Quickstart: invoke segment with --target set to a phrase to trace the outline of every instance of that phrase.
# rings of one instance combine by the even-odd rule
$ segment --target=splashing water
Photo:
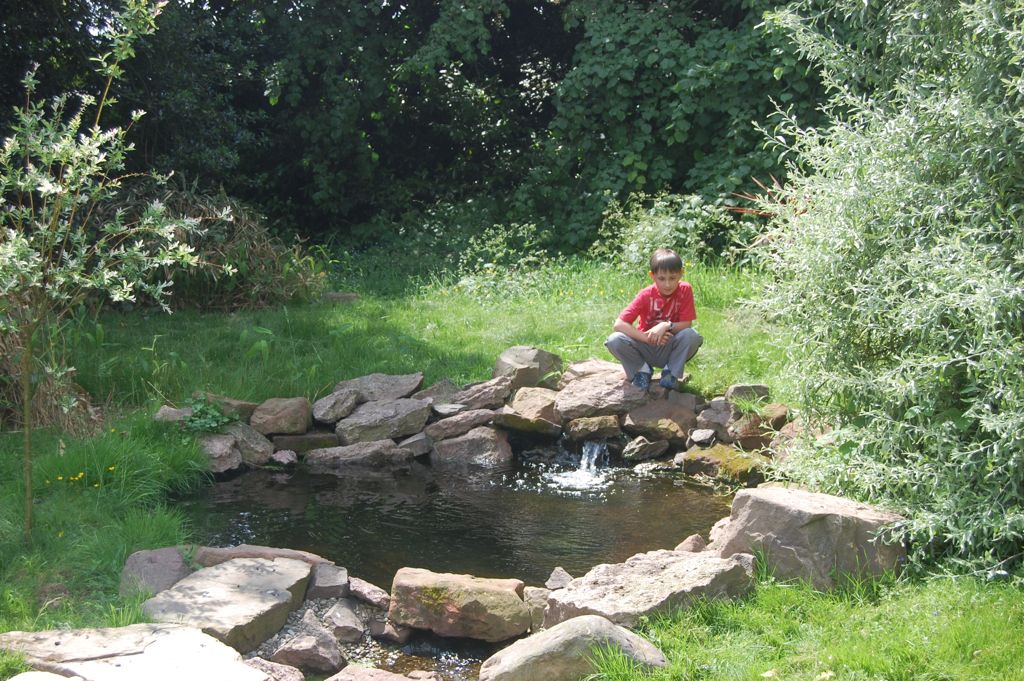
[[[542,477],[551,489],[579,492],[600,491],[611,485],[613,470],[607,466],[608,460],[608,451],[606,442],[586,441],[583,446],[579,466],[577,470],[545,473]]]

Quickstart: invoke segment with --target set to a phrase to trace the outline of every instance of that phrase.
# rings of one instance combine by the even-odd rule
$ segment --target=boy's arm
[[[641,342],[647,343],[650,341],[647,333],[639,331],[632,323],[629,323],[618,317],[613,324],[613,330],[624,334],[632,338]]]

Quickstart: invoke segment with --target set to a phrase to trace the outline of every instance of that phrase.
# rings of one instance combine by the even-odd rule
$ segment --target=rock
[[[238,558],[255,558],[271,560],[278,558],[285,558],[302,561],[314,566],[320,563],[331,563],[331,561],[309,552],[293,549],[270,547],[258,545],[240,544],[233,547],[195,547],[194,554],[192,558],[193,562],[203,567],[209,567]]]
[[[294,398],[270,398],[259,405],[255,410],[250,418],[250,425],[264,435],[279,434],[301,434],[306,432],[312,424],[312,406],[306,397],[296,397]]]
[[[285,641],[271,656],[271,661],[305,670],[330,674],[342,668],[346,663],[336,639],[319,621],[313,611],[306,611],[303,617],[301,627],[303,633]]]
[[[351,599],[345,598],[338,600],[327,612],[324,617],[324,625],[335,637],[339,642],[355,642],[361,640],[366,629],[366,625],[358,614]]]
[[[319,599],[335,599],[349,596],[349,578],[346,568],[327,563],[320,563],[314,566],[309,587],[307,589],[306,600]]]
[[[418,390],[423,380],[422,371],[411,374],[399,375],[388,375],[380,373],[376,373],[340,382],[336,385],[333,392],[337,392],[345,390],[353,390],[358,392],[363,402],[374,401],[391,401],[407,397]]]
[[[753,586],[752,556],[722,558],[710,553],[687,553],[659,550],[632,556],[623,563],[598,565],[581,578],[574,579],[567,587],[551,592],[545,618],[545,628],[583,614],[598,614],[624,626],[634,626],[641,616],[687,606],[702,599],[733,598],[746,594]]]
[[[428,437],[435,443],[439,441],[464,434],[476,427],[490,423],[495,415],[493,410],[486,409],[471,409],[433,423],[426,427],[423,432]]]
[[[441,636],[470,638],[493,642],[502,641],[525,633],[531,625],[530,611],[523,600],[524,583],[515,579],[490,579],[458,574],[438,573],[416,568],[401,568],[394,577],[388,619],[397,624],[432,631]]]
[[[340,672],[328,678],[324,681],[409,681],[409,677],[378,669],[367,668],[354,665],[349,665]]]
[[[431,408],[433,413],[438,417],[443,419],[453,416],[467,410],[467,406],[463,404],[451,403],[432,403]]]
[[[680,552],[692,552],[696,553],[705,550],[707,544],[702,536],[698,534],[692,534],[685,539],[680,544],[676,546],[674,550]]]
[[[718,520],[709,531],[708,540],[708,544],[709,546],[719,541],[725,534],[731,519],[728,515]]]
[[[174,679],[220,679],[234,681],[268,681],[267,674],[244,664],[238,652],[198,629],[169,624],[136,624],[123,627],[99,629],[65,629],[37,632],[11,632],[0,634],[0,649],[14,650],[23,654],[29,666],[53,670],[64,677],[76,677],[90,681],[128,681],[132,680],[163,681]]]
[[[339,420],[349,415],[356,407],[361,400],[360,391],[353,389],[343,389],[334,392],[316,401],[313,405],[313,418],[318,422],[328,425],[333,425]]]
[[[769,460],[761,454],[741,451],[730,445],[719,444],[706,449],[695,447],[677,456],[676,463],[682,466],[684,473],[691,475],[701,474],[747,484],[755,484],[763,479],[763,469]]]
[[[296,452],[292,450],[276,450],[271,456],[271,462],[279,465],[288,466],[295,465],[298,461],[298,456]]]
[[[340,445],[340,440],[334,431],[309,431],[303,434],[293,435],[276,435],[272,438],[274,450],[290,450],[300,454],[315,449],[335,447]]]
[[[44,671],[31,671],[21,673],[15,676],[11,677],[10,681],[83,681],[81,677],[77,676],[72,677],[68,677]]]
[[[622,653],[632,662],[642,667],[668,667],[668,662],[663,653],[650,643],[626,629],[596,615],[584,615],[563,622],[546,630],[515,642],[494,654],[483,663],[479,676],[479,681],[580,681],[597,671],[591,661],[594,648],[610,648]]]
[[[604,416],[584,417],[571,420],[566,425],[566,435],[572,441],[607,439],[621,436],[620,416],[609,415]]]
[[[514,458],[506,433],[487,427],[478,427],[461,436],[435,443],[430,460],[433,465],[459,465],[498,466],[510,464]]]
[[[698,429],[691,430],[689,440],[694,446],[705,447],[710,447],[715,443],[716,437],[715,431],[712,429]]]
[[[550,590],[554,590],[563,588],[569,584],[573,578],[565,569],[560,566],[556,566],[553,570],[544,585]]]
[[[714,430],[717,440],[729,445],[732,441],[728,428],[731,423],[740,417],[741,413],[734,405],[723,398],[715,398],[697,415],[696,428]]]
[[[502,352],[497,361],[493,373],[494,377],[509,377],[511,381],[511,387],[513,391],[523,387],[542,386],[548,388],[556,388],[561,370],[562,361],[559,356],[540,349],[528,346],[513,346]]]
[[[200,629],[241,652],[248,652],[278,631],[286,621],[288,613],[302,602],[311,572],[311,566],[304,561],[282,558],[272,560],[262,559],[236,558],[212,567],[199,570],[144,603],[142,611],[156,622],[183,624]]]
[[[790,411],[787,405],[779,403],[771,403],[762,408],[759,412],[763,420],[772,431],[778,431],[784,427],[789,420],[790,415]]]
[[[523,599],[530,613],[530,631],[537,632],[543,627],[544,615],[547,604],[547,599],[552,589],[530,586],[524,587],[524,594]]]
[[[418,433],[405,439],[398,443],[399,448],[408,450],[415,457],[423,456],[429,454],[433,447],[433,441],[424,433]]]
[[[411,452],[396,445],[393,440],[386,439],[376,441],[359,443],[350,445],[311,450],[305,454],[304,460],[308,465],[331,469],[338,469],[350,466],[356,466],[376,468],[387,467],[404,467],[414,458]]]
[[[497,409],[503,406],[511,391],[511,379],[506,376],[500,376],[490,380],[468,386],[453,397],[455,403],[464,404],[469,409]]]
[[[227,473],[238,469],[242,463],[242,455],[236,443],[234,435],[211,433],[202,435],[198,439],[199,446],[208,459],[211,472],[215,474]]]
[[[562,427],[557,423],[541,418],[528,418],[514,411],[511,407],[506,406],[496,412],[493,420],[495,425],[508,430],[546,437],[555,438],[562,434]]]
[[[691,393],[686,393],[675,390],[671,390],[666,393],[665,398],[668,402],[697,413],[705,406],[705,400],[701,397]]]
[[[222,432],[234,437],[236,446],[241,454],[243,463],[254,466],[261,466],[268,463],[274,450],[274,446],[266,437],[246,423],[240,422],[234,422],[223,427]]]
[[[516,390],[510,405],[515,412],[528,419],[542,419],[554,423],[561,423],[561,417],[554,405],[558,394],[555,390],[539,387],[524,387]]]
[[[597,373],[572,380],[559,393],[555,405],[564,422],[583,417],[623,414],[644,404],[647,399],[646,393],[626,382],[621,367],[615,372]]]
[[[725,400],[732,401],[737,399],[742,400],[755,400],[766,399],[770,393],[770,389],[767,385],[757,384],[734,384],[727,389],[724,396]]]
[[[389,620],[374,620],[370,622],[369,632],[374,638],[386,640],[399,645],[403,645],[408,642],[413,632],[411,628],[394,624]]]
[[[767,562],[778,579],[804,579],[820,590],[832,588],[838,575],[877,576],[889,571],[898,570],[905,558],[905,550],[901,544],[875,540],[876,534],[884,527],[902,520],[901,516],[844,498],[796,489],[766,487],[739,491],[734,499],[729,523],[708,547],[719,555],[728,556],[741,552],[763,551]]]
[[[430,402],[433,404],[454,402],[452,398],[462,390],[462,388],[446,378],[438,381],[426,389],[418,391],[411,396],[415,399],[418,399]]]
[[[390,597],[387,591],[373,584],[359,578],[354,577],[350,577],[349,580],[351,596],[376,607],[387,610],[390,604]]]
[[[297,668],[287,665],[269,661],[259,657],[253,657],[245,660],[245,664],[264,673],[268,677],[269,681],[305,681],[304,674]]]
[[[773,436],[772,432],[760,415],[756,413],[747,413],[729,425],[728,429],[730,438],[736,446],[745,451],[757,451],[768,447]]]
[[[666,400],[656,400],[631,410],[624,419],[622,426],[623,430],[634,435],[643,436],[650,440],[665,440],[678,446],[685,444],[688,434],[696,425],[697,417],[694,412]]]
[[[194,391],[192,397],[198,399],[205,399],[206,401],[215,405],[220,409],[221,413],[227,416],[233,416],[244,422],[249,422],[253,413],[259,405],[255,402],[245,401],[212,393],[199,391]]]
[[[417,670],[406,673],[407,678],[416,680],[429,681],[445,681],[441,675],[434,671]]]
[[[772,455],[776,461],[781,462],[787,458],[793,446],[794,441],[800,436],[803,430],[800,420],[795,420],[786,424],[776,433],[770,446]]]
[[[367,402],[361,405],[347,417],[337,422],[336,431],[342,445],[349,445],[361,442],[368,442],[405,437],[422,431],[430,414],[430,404],[424,401],[405,398],[392,400]]]
[[[642,436],[639,436],[627,444],[622,453],[623,458],[626,462],[635,463],[657,458],[663,455],[669,449],[669,442],[664,440],[653,442]]]
[[[193,572],[184,559],[179,549],[172,547],[158,549],[137,551],[128,557],[121,573],[120,592],[121,596],[128,596],[140,592],[144,592],[153,595],[171,587],[180,580]]]
[[[159,422],[180,423],[185,421],[192,416],[193,410],[190,408],[176,408],[166,405],[162,405],[153,416],[154,420]]]
[[[617,363],[599,359],[592,358],[572,363],[565,370],[559,380],[557,390],[562,390],[571,383],[578,379],[593,376],[599,374],[616,374],[624,380],[625,376],[622,366]]]

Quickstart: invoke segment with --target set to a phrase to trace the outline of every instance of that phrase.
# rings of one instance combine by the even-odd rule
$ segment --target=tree
[[[44,105],[34,99],[37,81],[32,71],[24,78],[25,104],[17,112],[0,154],[0,332],[13,337],[19,360],[21,426],[23,430],[24,541],[31,541],[33,500],[32,447],[34,377],[62,322],[85,301],[108,296],[112,301],[133,300],[140,292],[161,303],[170,281],[160,276],[175,266],[196,264],[196,258],[180,238],[197,228],[193,221],[172,219],[160,204],[151,204],[141,215],[131,216],[110,207],[124,183],[125,158],[131,150],[125,126],[105,129],[100,126],[113,82],[123,74],[121,64],[133,55],[136,37],[153,32],[161,4],[143,0],[128,0],[123,11],[111,17],[102,30],[110,49],[94,61],[106,82],[100,97],[60,95]],[[64,366],[50,366],[46,371],[68,371]],[[133,114],[133,122],[143,116],[141,111]]]

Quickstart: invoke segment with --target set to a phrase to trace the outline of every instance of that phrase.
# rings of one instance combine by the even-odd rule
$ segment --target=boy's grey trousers
[[[697,351],[703,342],[703,338],[692,327],[676,332],[665,345],[658,346],[636,341],[622,332],[614,332],[608,338],[605,345],[608,349],[622,364],[629,380],[631,380],[637,371],[646,363],[653,368],[660,367],[669,371],[674,376],[679,378],[683,377],[685,364]]]

